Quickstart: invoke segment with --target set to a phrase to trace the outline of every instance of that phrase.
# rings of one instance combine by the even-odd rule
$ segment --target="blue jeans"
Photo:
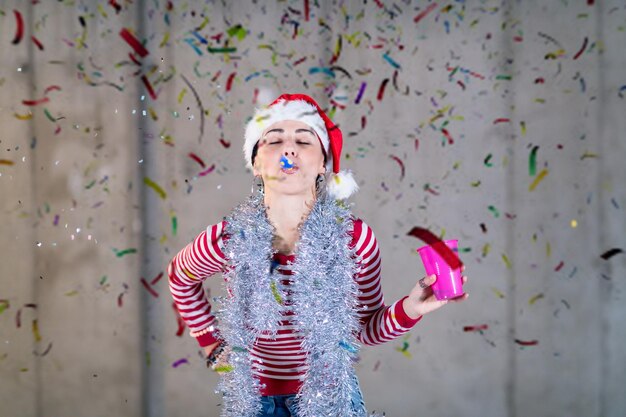
[[[261,396],[262,412],[256,416],[258,417],[297,417],[296,410],[296,397],[295,393],[290,395]],[[361,390],[358,381],[355,375],[354,379],[356,386],[356,392],[352,398],[352,407],[354,411],[359,411],[358,415],[366,415],[366,410]]]

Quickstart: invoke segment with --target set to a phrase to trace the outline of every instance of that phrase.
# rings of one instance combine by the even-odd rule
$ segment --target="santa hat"
[[[358,186],[350,171],[340,171],[340,160],[342,145],[342,131],[329,118],[312,98],[303,94],[283,94],[265,108],[257,109],[252,119],[247,123],[245,131],[245,142],[243,148],[247,166],[252,169],[252,156],[254,147],[261,137],[264,131],[274,123],[285,120],[293,120],[302,122],[313,128],[317,135],[327,156],[327,162],[326,167],[328,172],[332,167],[332,175],[328,182],[327,189],[330,196],[335,199],[345,199],[358,190]]]

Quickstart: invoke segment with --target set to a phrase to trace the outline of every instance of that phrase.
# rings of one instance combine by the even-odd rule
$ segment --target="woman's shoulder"
[[[348,234],[352,237],[350,247],[355,248],[360,248],[364,246],[368,245],[369,241],[375,238],[373,232],[367,223],[361,218],[354,216],[351,217],[352,221],[352,227]]]

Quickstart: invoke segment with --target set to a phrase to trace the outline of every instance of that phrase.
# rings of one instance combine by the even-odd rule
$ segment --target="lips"
[[[292,174],[298,171],[300,169],[295,165],[291,166],[293,167],[287,168],[281,168],[281,172],[288,174]]]

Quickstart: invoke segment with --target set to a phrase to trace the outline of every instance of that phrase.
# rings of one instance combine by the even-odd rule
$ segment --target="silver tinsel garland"
[[[281,320],[286,318],[280,313],[290,309],[295,314],[291,317],[302,339],[302,350],[306,353],[306,370],[302,386],[297,395],[297,417],[367,417],[366,410],[354,411],[350,402],[357,387],[353,363],[357,356],[359,345],[357,337],[360,324],[358,316],[358,288],[353,277],[359,269],[349,247],[350,237],[348,233],[353,227],[350,210],[331,198],[318,198],[301,228],[292,271],[292,305],[282,305],[280,273],[274,273],[271,264],[274,252],[272,242],[274,228],[268,221],[261,192],[256,192],[234,210],[227,219],[225,252],[232,266],[225,274],[226,296],[221,298],[221,306],[217,313],[221,336],[232,349],[229,359],[232,370],[223,374],[217,389],[223,394],[222,417],[256,417],[261,411],[259,379],[252,373],[252,359],[249,353],[259,334],[275,336]]]

